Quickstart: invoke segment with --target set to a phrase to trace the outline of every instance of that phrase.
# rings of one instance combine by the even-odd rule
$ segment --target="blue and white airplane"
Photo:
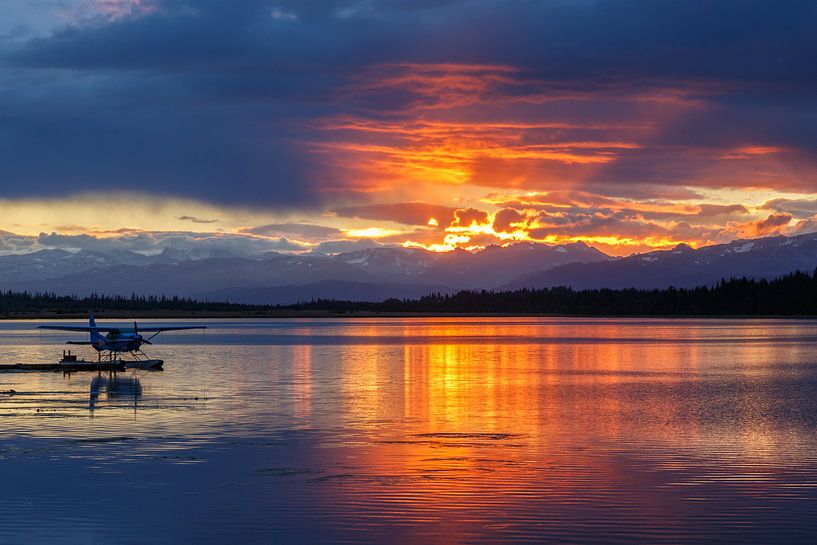
[[[147,327],[139,328],[135,321],[133,328],[109,327],[97,327],[94,317],[89,315],[89,326],[39,326],[39,329],[78,332],[88,332],[90,336],[90,341],[67,341],[66,344],[79,345],[91,345],[100,355],[100,359],[105,352],[105,359],[116,360],[116,355],[122,353],[129,353],[136,359],[140,357],[146,357],[140,348],[144,344],[151,345],[151,339],[162,332],[179,330],[206,329],[206,326],[162,327]],[[145,337],[140,334],[146,332],[153,334]]]

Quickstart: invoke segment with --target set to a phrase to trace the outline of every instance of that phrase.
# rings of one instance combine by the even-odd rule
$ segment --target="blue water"
[[[209,321],[207,331],[161,334],[148,352],[167,361],[164,372],[130,371],[116,374],[4,373],[0,384],[0,543],[716,543],[816,543],[817,527],[817,322],[764,320],[444,319]],[[33,322],[0,322],[1,361],[54,361],[72,334],[38,332]]]

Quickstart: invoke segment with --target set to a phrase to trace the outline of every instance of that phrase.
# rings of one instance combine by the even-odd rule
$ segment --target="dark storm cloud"
[[[515,227],[514,224],[526,221],[526,216],[511,208],[504,208],[496,213],[493,223],[493,227],[496,232],[504,232],[509,233],[514,231]]]
[[[195,216],[183,215],[177,218],[182,221],[189,221],[193,223],[206,224],[216,223],[220,220],[215,219],[205,218],[200,218]]]
[[[638,193],[637,184],[683,185],[693,178],[706,185],[737,185],[766,166],[765,162],[726,172],[712,166],[728,151],[748,144],[786,147],[782,160],[793,169],[817,165],[817,64],[812,60],[817,47],[817,2],[739,0],[706,2],[648,1],[487,0],[435,1],[156,0],[127,17],[84,20],[41,37],[5,44],[0,62],[0,173],[3,196],[63,195],[85,190],[132,189],[230,204],[267,207],[318,207],[358,187],[301,143],[326,137],[312,127],[326,116],[367,110],[377,116],[398,118],[418,100],[415,93],[398,90],[365,99],[340,92],[373,66],[394,63],[452,63],[514,65],[513,85],[503,83],[499,91],[508,95],[547,92],[586,95],[583,104],[564,116],[620,119],[631,114],[658,122],[648,147],[621,153],[620,158],[584,177],[587,183],[620,185],[619,195]],[[684,115],[674,116],[616,98],[636,91],[660,95],[665,104],[676,93],[684,99]],[[768,180],[770,186],[809,188],[809,180],[785,176]],[[586,98],[601,97],[598,107]]]
[[[473,208],[469,208],[465,209],[459,209],[454,212],[454,220],[451,224],[451,227],[467,228],[473,225],[487,225],[489,222],[489,218],[487,212]]]
[[[641,85],[653,78],[707,78],[715,81],[761,81],[768,90],[788,84],[799,85],[817,81],[817,71],[809,61],[817,42],[812,28],[817,16],[817,5],[807,0],[725,0],[702,3],[665,0],[582,1],[500,0],[443,1],[337,0],[290,1],[256,0],[156,0],[156,9],[139,17],[59,31],[49,38],[34,40],[13,56],[22,63],[65,67],[176,68],[228,66],[235,70],[252,70],[242,60],[289,69],[302,69],[304,64],[328,66],[335,60],[342,60],[340,68],[377,62],[458,62],[520,65],[554,79],[592,76],[601,85],[612,76],[627,82],[626,76],[639,76]],[[296,19],[277,19],[275,12],[291,13]]]

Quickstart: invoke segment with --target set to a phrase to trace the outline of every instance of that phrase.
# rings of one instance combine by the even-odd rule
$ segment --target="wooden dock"
[[[56,363],[22,363],[0,364],[0,372],[30,371],[51,372],[67,372],[90,371],[99,372],[106,371],[110,372],[117,371],[123,371],[127,369],[138,369],[158,371],[162,370],[164,361],[160,359],[100,359],[96,361],[87,361],[79,358],[69,350],[63,352],[62,359]]]
[[[0,372],[30,371],[49,372],[55,372],[100,371],[124,371],[126,368],[125,362],[118,360],[114,362],[89,362],[79,361],[48,363],[18,363],[0,364]]]

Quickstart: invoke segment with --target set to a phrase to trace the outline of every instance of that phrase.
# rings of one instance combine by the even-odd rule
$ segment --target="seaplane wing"
[[[39,329],[68,331],[81,332],[114,332],[118,333],[122,331],[122,327],[102,327],[80,326],[38,326]],[[182,327],[138,327],[138,330],[144,332],[159,332],[196,329],[206,329],[206,326],[186,326]]]
[[[141,332],[157,332],[174,331],[181,330],[202,329],[206,329],[206,326],[194,326],[172,327],[141,327],[141,326],[137,329]]]
[[[39,329],[52,330],[70,331],[81,332],[120,332],[122,328],[116,327],[102,327],[80,326],[38,326]]]

